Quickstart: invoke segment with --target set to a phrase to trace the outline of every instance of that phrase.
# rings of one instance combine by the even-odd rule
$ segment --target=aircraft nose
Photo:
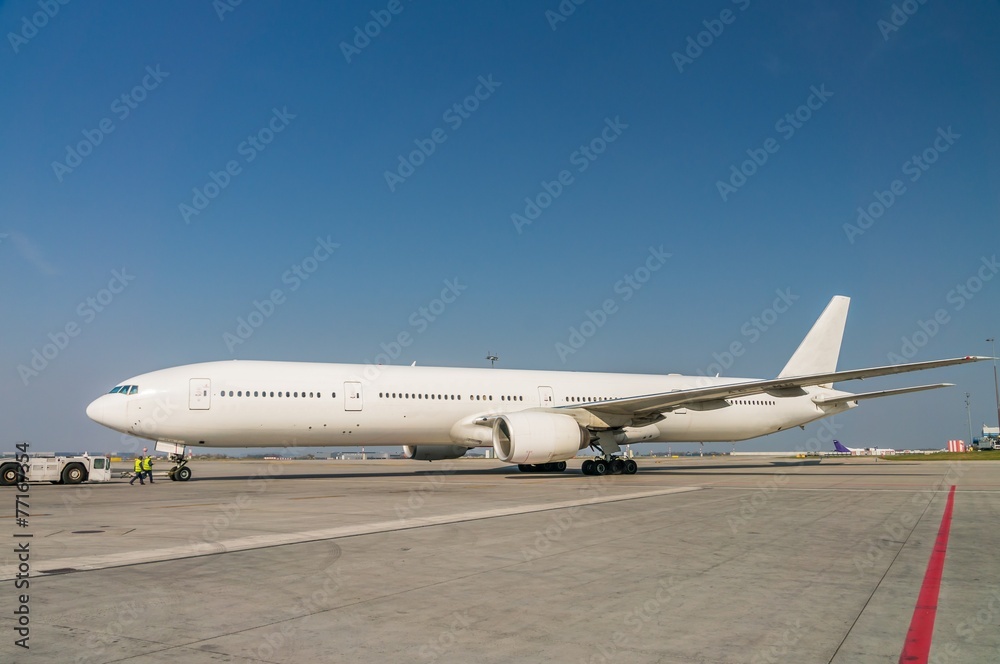
[[[93,401],[87,406],[86,411],[87,417],[96,422],[104,424],[102,423],[103,416],[103,394],[102,397]]]
[[[115,394],[106,394],[96,399],[87,406],[86,413],[91,420],[109,428],[124,432],[127,424],[127,400],[119,395]]]

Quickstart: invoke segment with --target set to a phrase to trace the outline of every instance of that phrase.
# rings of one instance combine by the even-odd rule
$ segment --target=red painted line
[[[956,486],[951,486],[939,530],[918,597],[902,652],[899,658],[899,664],[927,664],[929,655],[938,605],[938,599],[950,531]]]

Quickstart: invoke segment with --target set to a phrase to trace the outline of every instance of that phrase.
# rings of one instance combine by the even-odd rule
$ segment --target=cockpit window
[[[112,394],[117,393],[122,390],[123,386],[116,386],[108,393]]]
[[[138,390],[138,385],[123,385],[121,386],[117,386],[112,389],[108,394],[113,394],[118,393],[126,395],[132,395],[137,394]]]
[[[137,394],[138,390],[138,386],[136,385],[132,385],[129,390],[127,394],[132,395]]]

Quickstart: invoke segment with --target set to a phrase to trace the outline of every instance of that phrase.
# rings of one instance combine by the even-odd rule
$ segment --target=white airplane
[[[942,383],[856,394],[833,389],[833,383],[974,362],[990,358],[974,356],[846,371],[836,370],[850,299],[838,295],[832,299],[776,379],[766,379],[516,370],[254,361],[220,361],[174,367],[131,377],[87,406],[87,417],[116,431],[156,441],[158,449],[172,452],[171,478],[184,481],[192,476],[184,454],[187,447],[368,446],[403,445],[406,457],[421,460],[455,459],[478,447],[492,447],[501,461],[518,464],[521,471],[563,471],[567,461],[589,446],[599,454],[583,463],[584,474],[636,473],[636,462],[620,457],[622,445],[644,442],[734,442],[770,434],[850,410],[861,400],[950,386]]]
[[[898,454],[895,449],[874,447],[868,448],[851,448],[844,445],[838,440],[833,441],[836,452],[843,454],[858,455],[873,455],[877,456]]]

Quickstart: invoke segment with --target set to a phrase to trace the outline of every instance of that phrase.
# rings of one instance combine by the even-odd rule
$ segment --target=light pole
[[[992,344],[992,352],[994,376],[996,400],[998,422],[998,426],[1000,426],[1000,384],[997,379],[996,351],[995,350],[995,337],[986,339],[986,340]]]
[[[969,447],[971,448],[973,440],[973,434],[971,416],[971,395],[968,391],[965,394],[965,403],[967,411],[969,431]]]

